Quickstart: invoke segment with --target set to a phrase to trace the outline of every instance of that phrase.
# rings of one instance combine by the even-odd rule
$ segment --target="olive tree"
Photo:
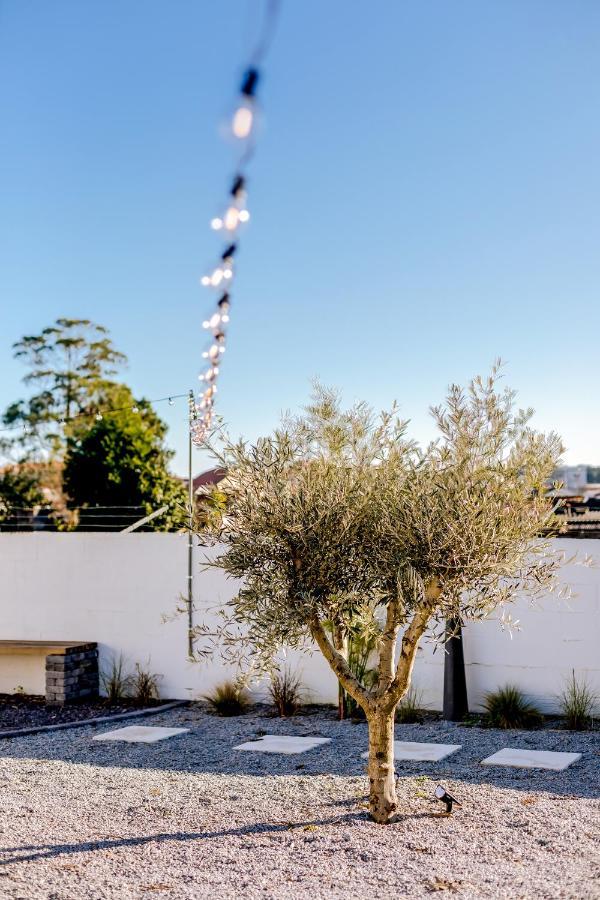
[[[497,366],[488,379],[475,378],[465,390],[452,385],[443,404],[431,410],[440,437],[423,449],[406,438],[407,424],[399,420],[395,409],[376,418],[364,403],[344,412],[335,393],[318,388],[313,402],[299,418],[287,418],[274,434],[253,444],[225,442],[217,457],[227,469],[227,511],[211,533],[222,546],[214,564],[243,581],[231,604],[230,627],[222,635],[227,647],[239,643],[255,668],[266,668],[278,648],[318,646],[343,687],[365,711],[369,732],[370,813],[378,823],[388,822],[396,811],[393,746],[395,708],[409,689],[417,648],[427,630],[434,640],[444,641],[443,620],[481,619],[519,594],[542,595],[555,588],[559,559],[543,536],[551,525],[552,510],[543,487],[562,453],[559,437],[537,433],[529,425],[531,411],[515,411],[513,391],[499,389]],[[376,638],[377,678],[373,686],[362,684],[347,664],[346,637],[355,633]]]

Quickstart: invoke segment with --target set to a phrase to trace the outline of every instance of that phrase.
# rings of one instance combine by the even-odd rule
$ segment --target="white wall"
[[[185,615],[165,623],[162,617],[172,615],[186,589],[187,563],[187,537],[168,534],[4,534],[0,534],[0,639],[78,640],[99,642],[102,663],[105,667],[113,654],[123,653],[131,668],[136,661],[163,675],[161,690],[163,697],[200,697],[228,674],[220,660],[198,664],[188,663]],[[522,630],[512,637],[502,632],[496,619],[467,625],[464,636],[470,706],[476,708],[484,692],[511,681],[548,710],[554,708],[553,699],[573,667],[600,690],[600,570],[571,565],[564,568],[562,580],[574,588],[576,595],[568,604],[550,596],[535,610],[522,600],[511,607],[512,616],[521,620]],[[215,622],[215,611],[235,592],[236,584],[214,569],[200,571],[199,561],[204,552],[196,549],[195,590],[195,623]],[[33,693],[44,693],[44,666],[42,658],[0,656],[0,693],[14,690],[18,685]],[[336,682],[320,654],[304,655],[290,654],[290,665],[300,670],[309,695],[316,701],[335,701]],[[414,679],[431,708],[440,709],[443,678],[443,651],[426,644],[419,653]],[[569,552],[589,553],[600,562],[600,540],[556,541]]]

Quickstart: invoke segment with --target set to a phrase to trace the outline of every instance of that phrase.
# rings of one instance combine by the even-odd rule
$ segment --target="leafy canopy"
[[[126,356],[114,349],[106,328],[85,319],[58,318],[53,325],[43,329],[40,334],[25,336],[13,345],[15,358],[21,359],[29,370],[22,381],[36,390],[30,398],[11,403],[3,415],[4,426],[23,426],[23,431],[16,432],[12,441],[13,449],[18,447],[28,456],[48,455],[52,457],[61,456],[65,445],[64,421],[97,405],[99,396],[111,378],[126,361]]]
[[[168,466],[174,453],[165,446],[167,426],[157,415],[147,400],[135,400],[129,388],[123,385],[112,385],[104,390],[102,404],[118,411],[107,413],[101,418],[74,420],[68,428],[68,440],[63,474],[64,488],[73,504],[79,507],[97,506],[111,506],[115,507],[142,506],[147,514],[166,504],[170,505],[168,512],[156,518],[146,527],[161,529],[183,526],[185,519],[186,492],[182,482],[170,473]]]
[[[0,472],[0,522],[14,518],[18,518],[20,513],[24,513],[43,503],[44,497],[39,484],[37,473],[28,467],[6,466]]]
[[[531,411],[515,411],[515,392],[500,389],[498,365],[487,379],[476,378],[464,389],[452,385],[443,404],[431,410],[440,437],[423,449],[407,438],[407,423],[399,419],[395,408],[378,416],[362,402],[344,412],[336,394],[317,385],[312,402],[300,417],[285,419],[280,430],[254,444],[225,442],[216,454],[228,473],[228,509],[211,535],[224,545],[215,564],[244,582],[231,604],[231,618],[238,626],[221,635],[230,651],[239,645],[262,666],[282,644],[300,647],[311,637],[316,639],[338,675],[349,679],[334,650],[323,645],[325,627],[374,636],[380,657],[378,686],[359,693],[362,704],[390,689],[389,703],[397,702],[407,688],[410,672],[395,671],[393,648],[401,630],[412,649],[432,620],[480,618],[521,592],[536,596],[554,588],[558,561],[541,535],[550,525],[553,515],[543,487],[563,451],[556,434],[542,435],[529,426]]]

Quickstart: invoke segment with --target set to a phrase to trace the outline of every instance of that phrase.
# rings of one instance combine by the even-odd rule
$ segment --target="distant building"
[[[558,467],[553,473],[552,480],[560,483],[559,491],[565,495],[583,495],[587,487],[587,465],[565,466]]]

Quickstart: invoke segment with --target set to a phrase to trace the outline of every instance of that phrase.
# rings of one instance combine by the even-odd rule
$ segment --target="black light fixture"
[[[434,795],[439,801],[444,803],[446,807],[446,814],[452,814],[453,805],[462,806],[461,802],[451,795],[446,790],[442,785],[438,785],[435,789]]]

